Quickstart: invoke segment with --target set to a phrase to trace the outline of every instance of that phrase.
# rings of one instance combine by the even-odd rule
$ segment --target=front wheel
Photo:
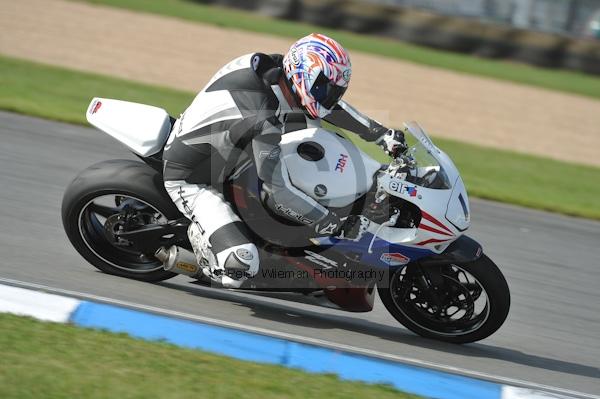
[[[474,262],[433,267],[424,267],[416,263],[391,272],[389,287],[378,287],[378,292],[385,306],[395,319],[412,331],[422,336],[448,342],[461,344],[477,341],[487,337],[499,329],[507,317],[510,305],[510,293],[505,279],[498,267],[487,256],[483,255]]]

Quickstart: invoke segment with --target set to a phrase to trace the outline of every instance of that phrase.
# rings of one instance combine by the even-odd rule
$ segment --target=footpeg
[[[156,258],[163,262],[163,268],[168,271],[175,273],[194,277],[201,273],[201,269],[197,262],[196,257],[194,253],[183,248],[175,246],[172,246],[166,250],[163,246],[157,250],[155,254]]]

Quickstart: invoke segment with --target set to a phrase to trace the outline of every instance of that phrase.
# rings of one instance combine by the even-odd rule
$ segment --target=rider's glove
[[[329,210],[328,214],[315,224],[314,222],[314,230],[317,237],[321,237],[330,236],[338,234],[341,230],[343,222],[342,221],[335,212]]]
[[[315,232],[317,237],[332,236],[341,239],[359,241],[367,230],[370,222],[366,217],[362,216],[352,215],[342,219],[337,216],[334,211],[329,211],[328,215],[323,218],[322,220],[315,224]]]
[[[398,130],[392,129],[388,129],[388,131],[378,138],[375,142],[377,145],[381,146],[385,153],[395,158],[406,150],[407,148],[403,132]]]
[[[370,223],[369,219],[361,215],[349,215],[345,220],[340,232],[338,233],[337,238],[355,241],[359,241],[367,231]]]

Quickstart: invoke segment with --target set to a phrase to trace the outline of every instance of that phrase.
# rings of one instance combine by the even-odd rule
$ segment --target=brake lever
[[[389,220],[381,224],[373,236],[373,237],[370,242],[368,249],[368,253],[371,254],[373,253],[372,248],[373,245],[375,240],[378,236],[380,231],[385,227],[389,227],[395,225],[400,214],[400,213],[397,209],[394,214],[394,215],[391,216]]]

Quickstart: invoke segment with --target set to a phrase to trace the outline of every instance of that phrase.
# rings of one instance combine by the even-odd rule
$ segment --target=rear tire
[[[174,277],[176,274],[164,270],[159,261],[150,254],[137,253],[126,247],[121,248],[113,242],[107,234],[103,234],[107,227],[101,225],[101,220],[108,222],[109,218],[103,218],[103,212],[110,216],[111,206],[99,205],[93,201],[103,198],[115,197],[115,203],[129,201],[135,209],[141,208],[145,217],[153,217],[159,214],[166,219],[173,220],[182,216],[166,192],[161,174],[144,163],[128,160],[110,160],[93,165],[83,171],[70,183],[64,194],[62,204],[62,220],[65,231],[74,248],[90,263],[101,271],[115,275],[150,282],[158,282]],[[118,203],[113,208],[118,209]],[[100,209],[99,213],[94,211]]]
[[[407,328],[421,336],[447,342],[460,344],[473,342],[486,338],[499,329],[507,317],[510,306],[510,297],[509,288],[505,279],[500,270],[486,255],[482,255],[478,260],[468,263],[452,265],[453,270],[459,270],[459,274],[465,272],[474,278],[477,285],[470,283],[462,283],[455,275],[443,276],[447,281],[446,285],[469,310],[474,312],[471,321],[465,316],[465,321],[454,321],[448,316],[448,323],[444,325],[443,318],[431,311],[434,305],[425,299],[426,295],[425,290],[419,291],[418,284],[405,276],[409,273],[401,268],[391,273],[389,287],[378,287],[378,291],[383,303],[392,316]],[[470,310],[466,303],[471,300],[480,300],[485,293],[486,299],[485,306],[480,309],[480,315],[476,319],[475,305]],[[443,296],[443,289],[436,294]],[[417,264],[406,266],[416,268]]]

